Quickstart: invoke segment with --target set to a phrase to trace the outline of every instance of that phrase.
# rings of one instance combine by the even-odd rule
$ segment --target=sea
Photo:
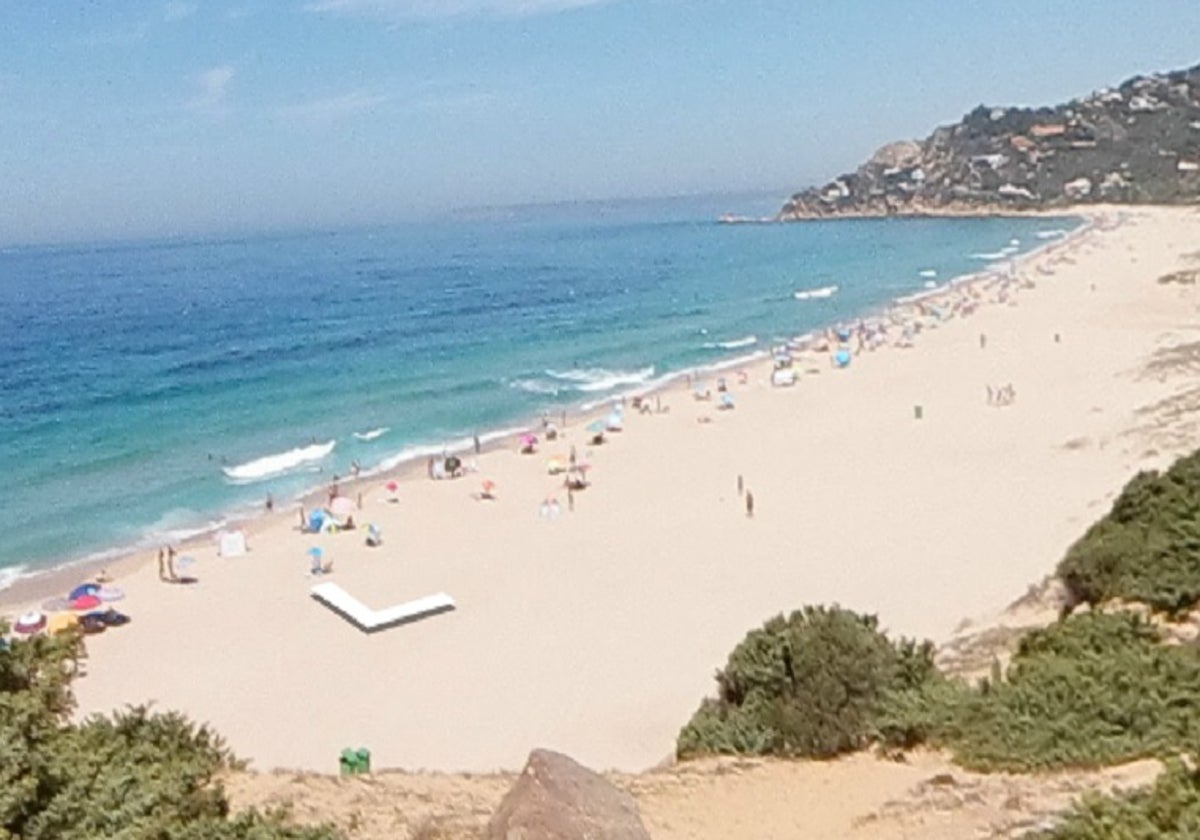
[[[5,483],[0,530],[0,589],[19,576],[66,563],[102,558],[203,533],[262,509],[268,493],[281,506],[359,466],[368,474],[526,428],[546,411],[579,411],[682,374],[736,363],[798,335],[870,314],[894,300],[981,270],[1046,244],[1082,221],[1026,218],[846,220],[789,224],[719,224],[721,212],[768,216],[782,203],[779,196],[710,197],[570,204],[475,211],[433,220],[366,229],[0,249],[0,473]]]

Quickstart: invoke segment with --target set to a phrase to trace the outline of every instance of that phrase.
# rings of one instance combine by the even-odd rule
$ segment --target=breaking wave
[[[223,472],[229,480],[239,483],[250,483],[281,475],[315,461],[321,460],[331,454],[337,443],[332,440],[325,443],[316,443],[260,458],[231,467],[223,468]]]

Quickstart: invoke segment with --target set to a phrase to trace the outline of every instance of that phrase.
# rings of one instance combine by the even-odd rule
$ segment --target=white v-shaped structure
[[[443,592],[377,610],[372,609],[335,583],[325,582],[312,587],[310,595],[366,632],[370,632],[410,622],[456,608],[454,599]]]

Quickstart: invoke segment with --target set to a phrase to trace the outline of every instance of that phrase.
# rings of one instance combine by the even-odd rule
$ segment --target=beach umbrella
[[[71,602],[65,598],[51,598],[41,604],[41,609],[49,613],[65,611],[71,609]]]
[[[623,418],[621,414],[614,412],[607,419],[606,424],[608,430],[619,431],[623,429]]]
[[[31,611],[21,615],[13,626],[14,631],[21,634],[30,634],[38,632],[46,626],[47,622],[47,618],[45,614],[39,611]]]
[[[444,464],[446,470],[451,473],[457,471],[462,465],[461,459],[456,456],[451,455],[445,459]]]
[[[60,613],[50,618],[47,625],[48,632],[52,634],[56,634],[68,631],[76,628],[79,623],[78,617],[69,613]]]
[[[309,526],[311,531],[320,531],[327,516],[324,510],[320,509],[317,509],[312,511],[309,517]]]
[[[331,512],[336,516],[343,517],[351,514],[354,509],[354,501],[348,497],[344,496],[340,496],[333,499],[330,505]]]
[[[537,436],[530,434],[525,434],[520,438],[520,442],[523,447],[530,447],[535,446],[538,442]]]
[[[122,600],[125,596],[124,590],[116,586],[102,586],[95,595],[103,602],[110,602]]]
[[[386,485],[386,489],[391,493],[396,493],[399,489],[399,484],[395,481],[389,481]]]
[[[75,610],[89,610],[93,609],[101,604],[100,599],[94,595],[88,594],[72,600],[71,607]]]
[[[849,365],[851,360],[851,355],[849,351],[842,348],[835,353],[835,361],[838,366],[843,368]]]
[[[67,599],[73,601],[86,595],[95,595],[101,587],[97,584],[93,583],[85,583],[77,586],[68,594]]]
[[[307,551],[308,555],[316,559],[320,559],[323,555],[323,549],[319,547],[314,546]]]

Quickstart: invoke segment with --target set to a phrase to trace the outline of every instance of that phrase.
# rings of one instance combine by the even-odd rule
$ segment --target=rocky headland
[[[886,145],[856,171],[794,194],[781,209],[776,219],[786,221],[835,217],[877,217],[899,215],[968,215],[1044,210],[1097,203],[1160,204],[1200,204],[1200,67],[1128,79],[1122,84],[1058,106],[1037,108],[979,106],[954,125],[938,127],[925,141],[900,141]]]

